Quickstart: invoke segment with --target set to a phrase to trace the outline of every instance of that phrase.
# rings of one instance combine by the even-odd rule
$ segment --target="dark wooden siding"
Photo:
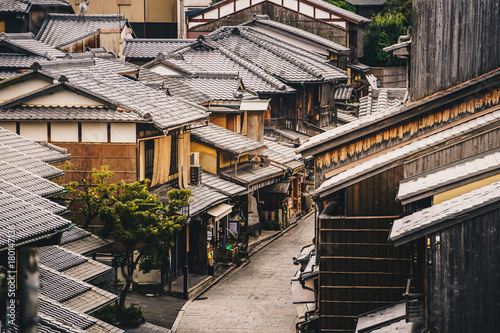
[[[396,216],[403,212],[403,206],[395,200],[397,193],[399,181],[403,179],[403,166],[397,166],[346,188],[346,216]]]
[[[320,297],[321,330],[325,332],[332,330],[340,332],[352,332],[355,325],[354,319],[358,315],[401,300],[406,284],[406,279],[410,278],[411,266],[411,250],[409,246],[395,247],[387,242],[393,220],[403,211],[403,207],[395,201],[397,185],[403,176],[403,166],[398,166],[349,187],[345,189],[345,217],[320,218],[320,252],[321,256]]]
[[[491,112],[486,110],[490,109],[493,113],[495,106],[499,103],[500,95],[500,88],[497,88],[484,94],[468,98],[466,96],[458,102],[452,104],[450,103],[419,116],[412,119],[407,119],[392,126],[384,128],[385,121],[378,122],[375,126],[382,128],[379,130],[373,130],[367,135],[358,139],[350,141],[315,156],[315,186],[318,187],[325,181],[327,173],[333,170],[344,167],[354,162],[358,161],[395,146],[402,144],[411,140],[416,140],[428,134],[441,130],[446,126],[451,126],[459,121],[465,121],[480,112]]]
[[[355,325],[354,319],[358,315],[401,300],[406,285],[406,281],[410,276],[410,248],[406,246],[396,248],[387,241],[393,218],[371,218],[343,218],[321,220],[321,245],[320,300],[321,329],[325,332],[332,330],[343,332],[352,332]]]
[[[498,33],[500,29],[500,2],[496,0],[481,0],[477,1],[465,0],[413,0],[412,26],[411,67],[412,74],[410,85],[412,99],[417,100],[433,93],[458,84],[500,67],[500,46]]]
[[[431,332],[500,332],[500,210],[497,209],[430,235],[430,247],[427,251],[428,261],[427,274],[428,326]],[[439,249],[435,243],[436,235],[440,237]]]
[[[214,31],[223,26],[235,26],[250,20],[254,14],[261,15],[267,14],[271,20],[277,21],[289,25],[293,26],[325,38],[342,45],[346,46],[346,31],[333,25],[307,16],[280,6],[270,2],[263,2],[226,16],[220,19],[216,19],[212,22],[194,27],[188,31],[195,32],[205,33]]]
[[[448,142],[441,147],[437,147],[431,151],[422,154],[406,162],[404,168],[405,178],[411,177],[438,167],[453,163],[466,158],[500,147],[500,124],[490,124],[491,130],[486,130],[482,129],[482,133],[478,134],[473,133],[453,142]]]

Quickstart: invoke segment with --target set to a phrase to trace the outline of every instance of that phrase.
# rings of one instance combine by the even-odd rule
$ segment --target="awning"
[[[275,193],[286,194],[288,191],[290,184],[289,182],[280,182],[266,187],[264,190],[265,192],[270,193]]]
[[[240,110],[243,111],[264,111],[268,109],[268,107],[270,100],[243,100],[241,101]]]
[[[225,204],[221,203],[223,204],[218,204],[218,205],[207,210],[207,214],[215,218],[216,221],[228,215],[232,210],[232,205]]]

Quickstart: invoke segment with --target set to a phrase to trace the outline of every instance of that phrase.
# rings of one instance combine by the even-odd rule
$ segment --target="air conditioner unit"
[[[198,166],[191,166],[190,169],[190,184],[195,185],[200,185],[202,180],[202,170],[200,165],[196,165]]]
[[[197,152],[195,152],[190,154],[190,165],[192,166],[196,166],[200,165],[199,160],[199,153]]]

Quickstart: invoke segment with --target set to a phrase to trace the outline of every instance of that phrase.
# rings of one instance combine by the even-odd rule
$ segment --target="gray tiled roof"
[[[0,13],[3,12],[19,12],[23,13],[27,12],[30,6],[30,4],[28,0],[4,0],[0,1]]]
[[[359,6],[357,5],[364,6],[378,5],[382,5],[388,0],[346,0],[346,2],[351,3],[352,5]]]
[[[190,44],[197,40],[191,39],[146,39],[136,38],[134,39],[125,39],[124,42],[123,56],[129,58],[154,58],[160,53],[171,53],[180,48]]]
[[[204,211],[214,205],[222,202],[228,199],[226,195],[213,190],[207,187],[190,185],[188,188],[191,192],[189,208],[189,212],[190,216],[194,216]],[[156,188],[152,190],[152,193],[157,194],[160,201],[165,202],[169,199],[168,198],[167,193],[173,188],[170,184],[166,184]]]
[[[339,85],[335,91],[334,98],[336,100],[347,100],[351,99],[352,94],[354,89],[354,86],[352,85],[347,85],[341,84],[343,85]]]
[[[237,173],[235,177],[235,171],[233,167],[233,169],[222,172],[222,175],[239,183],[246,183],[247,185],[260,182],[269,179],[277,177],[284,175],[286,171],[284,166],[279,167],[273,164],[265,167],[260,167],[256,170],[252,169],[250,165],[238,165]]]
[[[407,88],[386,88],[374,89],[370,87],[368,95],[360,99],[359,117],[363,117],[370,114],[380,112],[390,108],[396,107],[402,105],[404,99],[407,92]]]
[[[253,140],[229,130],[211,123],[209,123],[208,126],[202,127],[192,130],[192,137],[201,142],[216,148],[230,153],[236,155],[244,154],[260,150],[267,147],[265,144]]]
[[[177,52],[171,57],[168,55],[163,55],[163,61],[178,67],[189,73],[193,74],[205,72],[220,72],[237,73],[242,80],[246,90],[256,93],[266,93],[270,92],[287,93],[296,91],[262,69],[258,66],[223,47],[219,45],[205,44],[201,43],[203,47],[187,47]]]
[[[123,333],[124,331],[89,315],[79,312],[73,310],[68,307],[49,298],[39,295],[38,300],[38,312],[44,316],[43,321],[53,319],[79,329],[94,333]]]
[[[382,167],[388,164],[414,154],[420,151],[437,145],[458,136],[464,135],[484,126],[488,123],[492,123],[500,120],[500,111],[496,111],[461,124],[455,126],[424,138],[410,143],[386,153],[378,155],[360,164],[354,166],[327,179],[320,187],[316,189],[316,193],[320,194],[327,191],[330,192],[334,189],[340,189],[346,181],[351,181],[372,171]],[[345,127],[351,124],[343,126]]]
[[[0,190],[0,248],[7,247],[9,238],[18,246],[23,242],[45,236],[60,230],[67,228],[71,225],[70,221],[40,208],[6,192]],[[14,235],[9,235],[9,228],[15,225],[15,230]]]
[[[69,81],[68,85],[74,85],[81,89],[97,96],[114,102],[114,104],[136,112],[142,117],[148,119],[154,123],[160,128],[164,129],[182,126],[191,122],[198,122],[206,120],[208,116],[205,108],[181,100],[170,96],[137,82],[100,68],[90,67],[81,67],[83,68],[57,69],[49,72],[56,76],[65,75]]]
[[[242,194],[247,190],[246,188],[229,181],[221,178],[217,175],[204,171],[202,173],[202,177],[201,181],[204,186],[212,189],[224,194],[228,196],[234,196]]]
[[[34,120],[62,120],[85,121],[127,122],[147,122],[147,120],[141,117],[136,112],[125,111],[103,107],[68,106],[46,106],[20,105],[18,106],[5,109],[0,109],[0,117],[3,121]]]
[[[268,15],[256,15],[254,14],[251,21],[244,23],[240,25],[249,25],[253,23],[259,25],[268,26],[272,28],[281,30],[298,38],[303,38],[307,40],[321,45],[325,47],[325,49],[330,49],[337,52],[345,52],[349,51],[349,48],[317,35],[301,29],[276,21],[270,19]]]
[[[20,75],[17,71],[11,70],[0,70],[0,80],[3,80],[10,79],[19,75]]]
[[[21,55],[0,55],[0,68],[5,69],[27,69],[31,67],[34,62],[39,62],[47,59],[39,56]]]
[[[39,144],[0,127],[0,145],[5,145],[24,153],[30,156],[41,160],[47,163],[51,163],[69,159],[71,155],[67,154],[67,150],[45,142]]]
[[[64,271],[65,274],[79,280],[86,281],[90,280],[105,273],[110,271],[112,267],[105,265],[59,246],[47,246],[39,248],[39,259],[40,263],[60,272]]]
[[[160,86],[161,84],[162,89],[167,91],[169,95],[201,105],[210,102],[210,97],[199,90],[195,89],[184,83],[182,79],[177,78],[173,78],[156,73],[150,70],[145,68],[141,68],[139,72],[139,81],[146,85],[151,86]]]
[[[444,186],[456,183],[478,175],[500,169],[500,148],[484,153],[434,170],[400,181],[397,198],[402,201],[425,192],[434,190]]]
[[[44,246],[38,248],[39,258],[40,263],[58,271],[63,271],[67,269],[84,263],[89,259],[83,256],[71,253],[71,252],[57,246]]]
[[[98,251],[108,246],[114,242],[99,237],[94,235],[87,231],[78,227],[73,227],[73,228],[63,233],[60,244],[64,248],[79,254],[84,255],[89,255]]]
[[[295,148],[286,145],[276,141],[269,138],[264,138],[264,142],[269,149],[266,150],[262,153],[269,156],[269,158],[280,163],[284,163],[285,164],[292,161],[296,160],[297,161],[301,159],[301,155],[295,152]]]
[[[39,270],[39,275],[40,287],[39,291],[41,295],[51,298],[59,302],[63,302],[75,297],[88,291],[92,288],[78,281],[59,274],[54,270],[47,269],[45,265],[41,264]]]
[[[85,15],[85,21],[76,14],[47,14],[45,21],[37,36],[38,40],[51,46],[60,47],[67,45],[91,35],[97,33],[99,29],[123,29],[128,20],[122,15]]]
[[[299,152],[302,152],[306,150],[322,144],[323,143],[331,141],[337,138],[348,134],[365,127],[379,122],[393,115],[400,113],[404,110],[403,106],[396,106],[368,115],[350,123],[327,131],[312,137],[306,142],[301,145],[298,149]]]
[[[233,73],[230,77],[226,77],[218,76],[216,72],[211,74],[200,74],[199,76],[189,77],[179,77],[178,79],[191,87],[200,91],[209,96],[213,100],[237,101],[242,99],[243,94],[238,89],[242,80],[237,76],[239,75]]]
[[[393,305],[387,306],[358,316],[356,322],[356,326],[355,333],[362,332],[372,332],[371,328],[375,328],[387,325],[387,324],[399,319],[403,319],[405,322],[406,316],[406,304],[402,302]]]
[[[17,51],[13,54],[21,55],[20,54],[36,56],[42,57],[46,59],[53,59],[66,56],[66,52],[64,52],[53,47],[43,43],[37,40],[32,33],[0,33],[0,44],[5,44]]]
[[[266,128],[265,131],[265,135],[271,137],[272,137],[280,141],[295,143],[299,144],[307,141],[311,138],[309,135],[288,129]]]
[[[357,117],[356,117],[347,112],[340,110],[339,111],[338,109],[337,114],[338,121],[344,124],[347,124],[357,120],[359,118]]]
[[[25,190],[41,196],[46,197],[62,193],[65,188],[51,181],[36,175],[33,173],[24,169],[8,163],[0,161],[0,178]]]
[[[84,330],[96,324],[97,320],[94,318],[87,315],[83,316],[83,315],[68,308],[59,303],[54,301],[47,297],[41,296],[38,299],[38,310],[41,314],[55,318],[66,323],[77,327],[80,329]]]
[[[91,313],[117,300],[118,296],[81,281],[75,279],[65,274],[52,269],[40,263],[39,268],[39,278],[40,284],[39,293],[44,296],[61,303],[74,311],[86,313]]]
[[[58,214],[62,213],[68,209],[66,207],[58,204],[57,203],[33,193],[25,190],[15,185],[0,178],[0,191],[7,193],[16,197],[36,207],[54,214]]]
[[[241,26],[237,27],[224,27],[217,30],[209,35],[212,41],[226,48],[256,65],[267,72],[287,82],[297,83],[304,82],[343,81],[348,79],[347,73],[329,64],[320,56],[313,52],[298,47],[265,34],[249,27]]]
[[[2,157],[2,161],[10,164],[44,178],[52,178],[60,176],[64,174],[63,171],[40,160],[41,159],[34,158],[27,154],[3,144],[0,144],[0,154]]]
[[[324,8],[328,9],[333,12],[352,20],[359,24],[360,23],[369,23],[371,20],[357,14],[341,8],[332,4],[326,2],[322,0],[307,0],[311,3]]]
[[[409,237],[412,239],[420,237],[426,234],[426,229],[433,228],[439,228],[439,224],[455,217],[469,213],[479,208],[498,202],[500,199],[500,182],[493,183],[438,204],[422,210],[400,219],[394,221],[389,238],[391,240],[395,242],[399,241],[404,243],[403,238]]]
[[[72,5],[66,0],[28,0],[30,1],[32,5],[45,6],[61,6],[68,7]]]

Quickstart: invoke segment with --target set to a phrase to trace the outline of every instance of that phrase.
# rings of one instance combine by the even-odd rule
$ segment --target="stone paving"
[[[295,332],[294,325],[297,313],[291,299],[290,280],[299,267],[292,264],[292,257],[296,256],[303,245],[309,244],[314,234],[314,214],[299,221],[297,226],[270,244],[250,258],[251,262],[247,265],[229,275],[217,285],[191,303],[184,313],[176,332],[181,333],[210,332],[235,332],[239,333],[252,332],[264,332],[283,333]]]

